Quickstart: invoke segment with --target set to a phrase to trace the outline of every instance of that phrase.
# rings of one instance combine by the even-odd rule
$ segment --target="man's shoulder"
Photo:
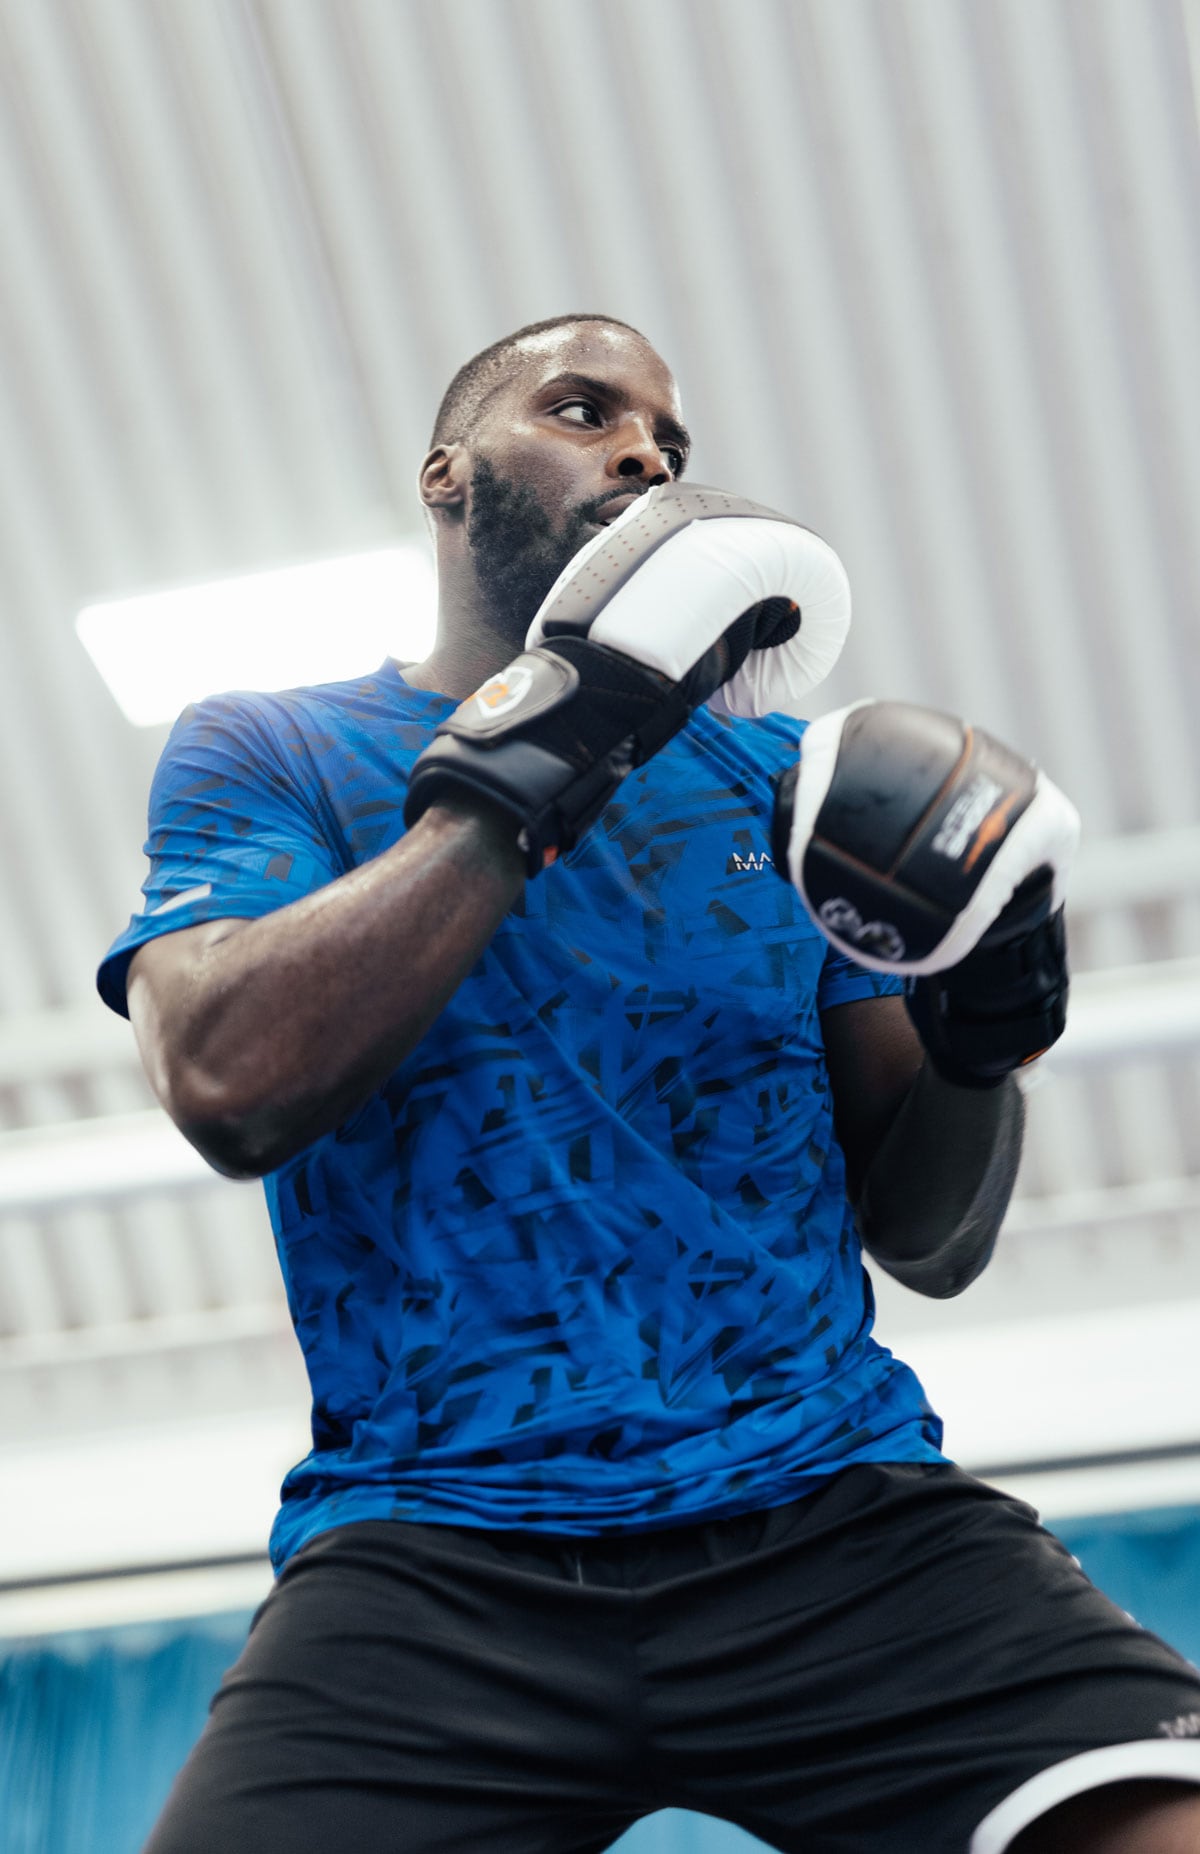
[[[688,734],[696,745],[722,759],[730,754],[747,768],[771,776],[794,762],[808,721],[777,713],[751,718],[715,714],[706,707],[698,710],[689,723]]]
[[[335,681],[300,685],[279,689],[238,688],[209,694],[193,702],[181,715],[177,725],[191,721],[241,721],[271,727],[336,721],[337,717],[421,708],[431,699],[426,692],[413,689],[405,683],[396,666],[389,662],[371,674]]]
[[[390,659],[375,673],[341,681],[303,685],[277,690],[233,689],[201,697],[182,712],[175,723],[162,758],[167,763],[192,747],[230,742],[290,757],[301,751],[328,753],[356,734],[411,731],[414,744],[430,735],[450,699],[408,686]]]
[[[808,725],[809,721],[776,711],[753,717],[731,716],[715,713],[705,706],[695,716],[714,729],[743,743],[750,750],[769,754],[795,751]]]

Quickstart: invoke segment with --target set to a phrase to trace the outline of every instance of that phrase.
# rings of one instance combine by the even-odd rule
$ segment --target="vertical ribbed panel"
[[[11,796],[0,823],[0,1003],[19,1013],[89,1000],[93,962],[125,919],[139,875],[146,783],[163,735],[128,730],[75,643],[71,620],[87,598],[384,540],[420,526],[413,483],[440,393],[462,359],[518,324],[573,308],[608,311],[643,327],[677,369],[698,443],[694,472],[795,512],[838,546],[851,572],[857,615],[849,649],[816,706],[887,693],[963,710],[1035,754],[1078,801],[1092,839],[1194,822],[1200,809],[1200,163],[1184,4],[1110,0],[654,0],[455,0],[215,0],[163,8],[152,0],[0,0],[0,782]],[[159,1201],[0,1229],[0,1329],[21,1332],[262,1300],[278,1293],[260,1212],[216,1188],[185,1204]],[[1058,1193],[1195,1171],[1200,1110],[1197,1064],[1148,1062],[1038,1092],[1022,1190]],[[1189,899],[1094,910],[1075,930],[1080,967],[1194,954],[1200,930],[1200,870]],[[0,1118],[11,1125],[133,1107],[148,1099],[132,1067],[5,1092]]]

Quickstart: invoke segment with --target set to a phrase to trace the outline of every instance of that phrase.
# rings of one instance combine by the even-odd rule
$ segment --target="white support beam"
[[[1114,1226],[1147,1227],[1183,1216],[1200,1218],[1200,1176],[1157,1178],[1132,1184],[1060,1193],[1050,1196],[1018,1197],[1011,1205],[1004,1224],[1006,1240],[1014,1235],[1041,1238],[1060,1235],[1069,1236]]]
[[[264,1543],[259,1558],[246,1562],[111,1576],[85,1574],[81,1579],[0,1589],[0,1640],[163,1620],[176,1621],[188,1617],[253,1612],[270,1592],[273,1579]]]
[[[1200,0],[1183,0],[1183,14],[1189,49],[1189,57],[1198,123],[1200,123]]]
[[[250,1303],[87,1326],[38,1331],[0,1338],[0,1379],[7,1373],[129,1359],[154,1353],[175,1353],[206,1347],[251,1343],[257,1346],[292,1333],[282,1292],[275,1301]]]
[[[1200,959],[1184,959],[1082,974],[1072,980],[1070,1011],[1065,1035],[1045,1059],[1048,1072],[1062,1073],[1112,1062],[1155,1056],[1180,1056],[1200,1050]]]
[[[159,1191],[192,1188],[215,1183],[218,1177],[159,1109],[49,1125],[0,1135],[0,1215],[58,1209],[80,1201],[135,1197]]]
[[[1200,893],[1200,825],[1181,825],[1176,829],[1140,832],[1083,845],[1070,884],[1070,911],[1075,917],[1110,908],[1137,907],[1158,901],[1178,901]],[[137,1049],[131,1027],[105,1009],[98,997],[61,1009],[24,1012],[0,1022],[0,1086],[7,1087],[137,1065]],[[1141,984],[1151,968],[1113,973],[1089,973],[1077,981],[1079,997],[1093,986]],[[1186,975],[1182,961],[1162,967],[1163,975]]]
[[[1175,900],[1200,895],[1200,826],[1186,825],[1128,834],[1083,844],[1070,878],[1068,910],[1071,914]]]
[[[1003,1481],[1053,1514],[1195,1498],[1200,1491],[1200,1429],[1194,1393],[1195,1360],[1200,1340],[1200,1300],[1025,1319],[907,1334],[902,1348],[946,1422],[946,1449],[968,1469],[1009,1468]],[[283,1473],[310,1448],[306,1409],[298,1399],[293,1405],[37,1441],[0,1449],[0,1500],[7,1520],[0,1532],[0,1584],[67,1578],[120,1568],[253,1558],[264,1549]],[[0,1602],[0,1631],[56,1624],[32,1602],[17,1611]],[[1095,1470],[1045,1472],[1047,1464],[1094,1458]],[[1104,1460],[1125,1455],[1134,1466],[1104,1469]]]
[[[125,1361],[146,1356],[252,1345],[259,1347],[291,1337],[287,1309],[281,1292],[278,1297],[83,1327],[45,1328],[0,1339],[0,1382],[11,1373]],[[1125,1225],[1142,1231],[1183,1218],[1200,1218],[1200,1176],[1156,1180],[1134,1185],[1015,1200],[1004,1223],[1006,1244],[1015,1238],[1037,1243]],[[888,1314],[907,1335],[911,1322],[903,1317],[910,1310],[903,1303]],[[896,1291],[889,1282],[877,1280],[877,1293],[893,1301]]]
[[[141,1065],[131,1025],[108,1010],[97,998],[74,1006],[8,1015],[0,1026],[0,1087],[17,1087],[68,1076]]]
[[[193,1189],[218,1182],[218,1178],[157,1108],[145,1111],[56,1124],[0,1134],[0,1216],[55,1209],[83,1201],[131,1198],[165,1190]],[[1074,981],[1069,1029],[1044,1064],[1047,1077],[1089,1069],[1099,1064],[1164,1055],[1181,1056],[1200,1051],[1200,959],[1188,959],[1082,975]],[[0,1080],[6,1077],[0,1036]]]
[[[1070,882],[1070,913],[1075,915],[1200,896],[1200,825],[1156,830],[1085,844]],[[95,998],[64,1008],[11,1015],[0,1025],[0,1088],[122,1068],[139,1068],[138,1055],[131,1027],[111,1013]],[[1149,983],[1152,970],[1160,973],[1163,984],[1185,979],[1200,986],[1200,962],[1174,962],[1163,966],[1084,975],[1075,982],[1077,998],[1107,987],[1111,991]],[[1195,1018],[1190,1014],[1175,1027],[1176,1040],[1196,1040]],[[1104,1050],[1111,1048],[1113,1031],[1104,1032]]]

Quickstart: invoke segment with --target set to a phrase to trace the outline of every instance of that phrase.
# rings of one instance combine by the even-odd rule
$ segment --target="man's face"
[[[493,620],[516,646],[522,642],[534,614],[568,559],[636,496],[681,474],[689,450],[674,380],[656,352],[632,332],[602,324],[583,324],[552,331],[521,344],[529,359],[489,400],[472,439],[472,473],[467,508],[467,535],[478,579]]]

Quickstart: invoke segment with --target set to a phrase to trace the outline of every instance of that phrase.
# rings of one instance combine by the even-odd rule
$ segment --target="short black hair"
[[[461,441],[469,436],[487,399],[505,374],[510,357],[523,340],[561,327],[585,323],[600,323],[628,330],[644,341],[647,337],[620,318],[591,311],[561,315],[526,325],[483,349],[460,367],[448,386],[437,412],[430,447]]]

